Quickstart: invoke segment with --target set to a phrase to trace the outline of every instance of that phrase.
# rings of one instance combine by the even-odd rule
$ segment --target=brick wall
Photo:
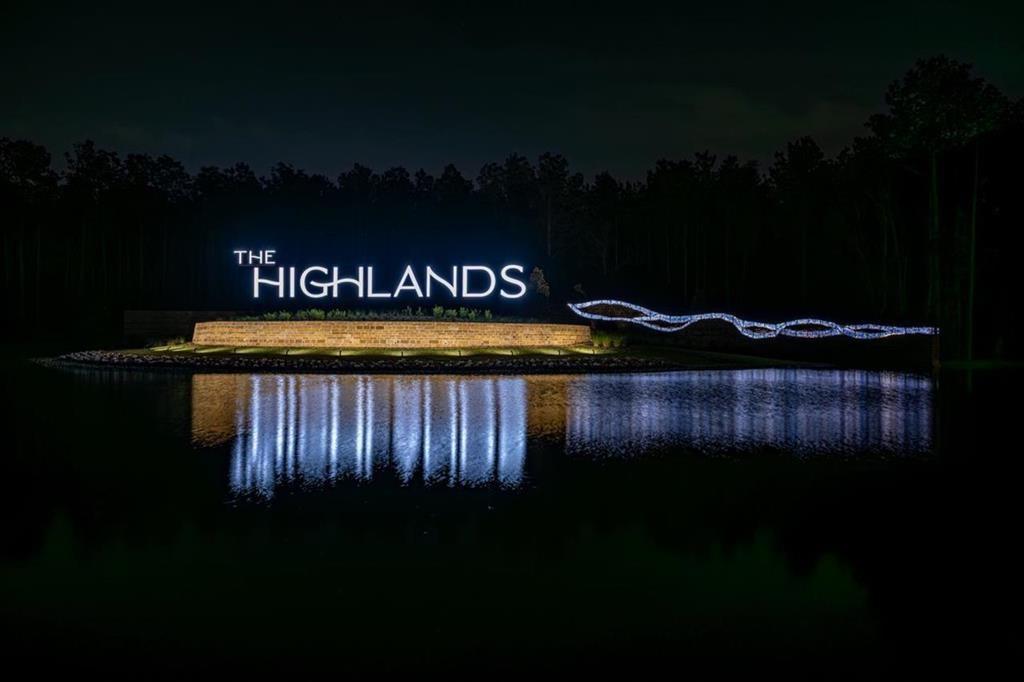
[[[197,345],[287,347],[384,348],[448,348],[537,346],[565,346],[590,343],[590,328],[583,325],[515,323],[406,321],[215,321],[196,323],[192,340]]]

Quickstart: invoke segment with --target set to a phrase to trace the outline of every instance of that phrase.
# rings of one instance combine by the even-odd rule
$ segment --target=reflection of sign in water
[[[559,439],[570,456],[634,456],[656,447],[705,452],[733,451],[755,453],[770,449],[805,456],[875,452],[894,455],[928,452],[932,437],[932,383],[925,377],[881,372],[773,369],[622,375],[494,377],[267,375],[197,375],[193,377],[192,432],[197,445],[231,442],[231,488],[237,493],[272,494],[276,486],[292,482],[320,485],[343,479],[367,480],[380,475],[396,476],[406,484],[515,487],[523,481],[529,440],[541,437]]]
[[[525,453],[525,381],[517,378],[476,379],[454,378],[443,380],[417,378],[284,375],[254,376],[196,376],[194,397],[212,389],[222,399],[204,400],[204,405],[234,405],[231,483],[233,490],[271,495],[276,484],[286,482],[321,483],[336,479],[366,480],[385,471],[394,472],[405,484],[420,476],[424,482],[471,486],[493,483],[513,487],[521,482]],[[198,440],[220,440],[224,421],[198,415],[194,408],[193,431]],[[234,392],[233,400],[224,400],[223,389]]]
[[[879,453],[897,455],[928,452],[932,444],[932,381],[926,377],[897,373],[851,370],[763,369],[601,376],[571,385],[567,391],[566,451],[571,454],[596,452],[614,455],[630,455],[656,447],[681,447],[702,452],[752,452],[775,450],[802,456]]]

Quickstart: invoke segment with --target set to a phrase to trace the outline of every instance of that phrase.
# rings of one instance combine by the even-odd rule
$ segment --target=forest
[[[659,159],[642,179],[620,179],[604,172],[587,179],[557,152],[530,159],[518,154],[482,166],[474,177],[449,164],[437,174],[397,167],[376,171],[357,163],[333,179],[280,162],[262,176],[245,164],[189,170],[172,157],[116,153],[84,140],[56,163],[50,151],[31,141],[0,138],[0,191],[4,314],[16,339],[30,340],[77,333],[83,338],[115,334],[124,309],[231,310],[257,312],[232,250],[273,248],[291,263],[314,259],[397,267],[410,261],[447,267],[460,262],[520,262],[541,272],[517,313],[562,318],[568,301],[602,297],[624,298],[670,313],[723,311],[758,319],[818,316],[847,322],[926,323],[941,326],[943,356],[961,359],[1019,357],[1023,351],[1016,256],[1022,251],[1024,100],[1009,98],[964,63],[938,56],[920,60],[888,87],[878,113],[865,120],[864,135],[829,157],[809,135],[787,142],[767,165],[703,150],[686,159]]]

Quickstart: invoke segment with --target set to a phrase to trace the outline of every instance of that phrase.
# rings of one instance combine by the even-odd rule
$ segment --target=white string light
[[[658,331],[667,332],[680,331],[697,322],[708,320],[720,320],[730,323],[745,337],[753,339],[763,339],[784,336],[804,338],[820,338],[836,336],[845,336],[858,339],[876,339],[902,335],[939,335],[938,327],[905,327],[868,323],[848,325],[841,325],[831,321],[813,318],[805,318],[777,323],[748,321],[726,313],[707,313],[675,316],[667,315],[624,301],[603,299],[568,305],[573,312],[586,319],[609,321],[628,322]],[[596,306],[611,306],[625,308],[638,314],[631,317],[617,317],[587,311]],[[816,329],[805,329],[805,327],[819,327]]]

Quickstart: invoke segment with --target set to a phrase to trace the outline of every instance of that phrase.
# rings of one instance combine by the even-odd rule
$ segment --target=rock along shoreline
[[[747,366],[742,363],[689,363],[667,359],[616,355],[528,356],[415,357],[307,356],[251,356],[241,355],[149,354],[110,350],[91,350],[68,353],[52,358],[36,360],[39,364],[55,366],[106,367],[133,370],[176,370],[196,372],[231,373],[235,372],[284,373],[468,374],[552,374],[618,372],[654,372],[699,369],[724,369]]]

